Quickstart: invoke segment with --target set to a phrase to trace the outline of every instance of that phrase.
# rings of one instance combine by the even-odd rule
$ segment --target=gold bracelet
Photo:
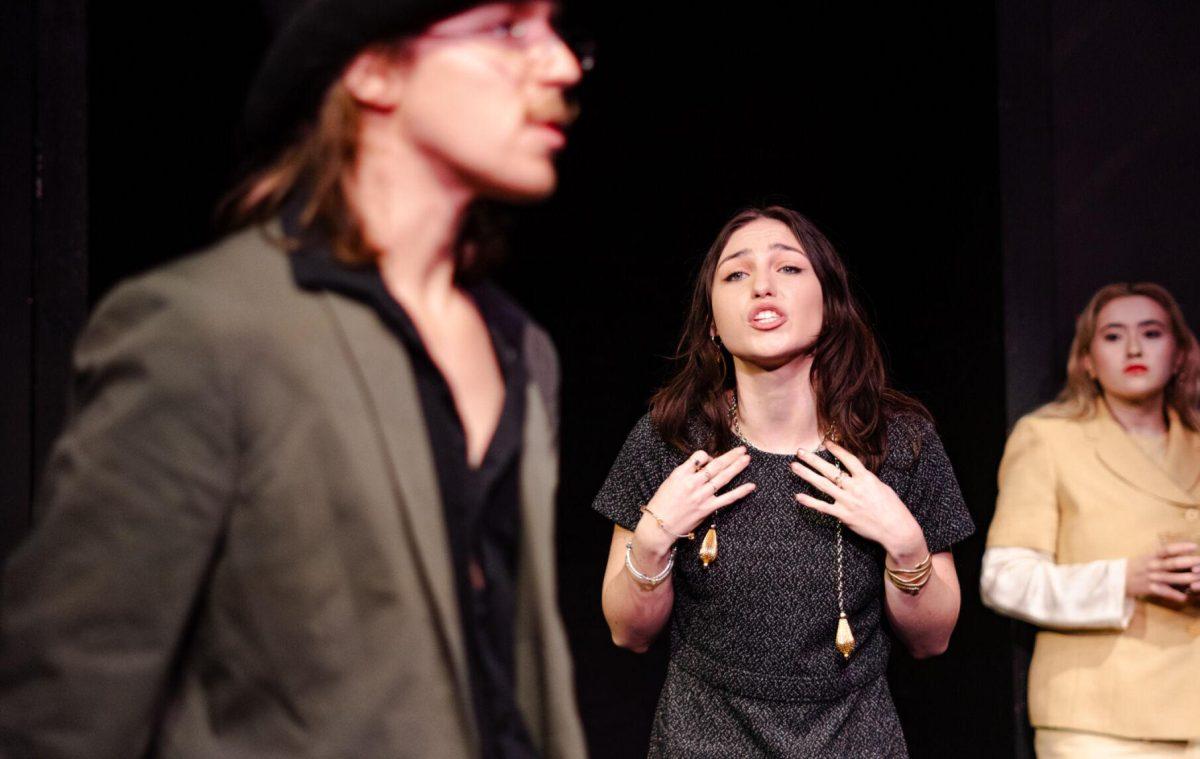
[[[932,575],[932,557],[931,553],[913,568],[903,569],[893,569],[884,564],[885,573],[890,582],[903,592],[915,596],[927,583]]]
[[[899,578],[894,575],[889,573],[888,578],[895,586],[903,592],[912,595],[918,594],[928,581],[932,573],[928,573],[918,578],[914,578],[911,582]]]
[[[663,520],[651,511],[647,505],[642,505],[640,510],[654,519],[661,530],[676,540],[683,539],[694,540],[694,532],[690,532],[680,535],[673,532],[666,527]]]
[[[885,568],[887,571],[900,576],[912,576],[921,575],[931,568],[932,560],[932,555],[927,553],[927,557],[912,568],[893,568],[887,567],[885,562]]]

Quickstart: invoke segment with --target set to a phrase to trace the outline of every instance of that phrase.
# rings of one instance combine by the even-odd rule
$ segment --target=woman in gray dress
[[[884,676],[893,635],[917,658],[944,652],[959,611],[959,589],[950,547],[974,531],[951,467],[926,411],[919,403],[888,388],[879,349],[849,288],[846,271],[829,241],[806,219],[790,209],[771,207],[741,212],[723,227],[701,267],[680,345],[681,366],[631,432],[593,506],[616,523],[603,585],[603,610],[617,645],[644,652],[670,622],[670,664],[655,718],[649,753],[653,757],[906,756],[906,746]]]

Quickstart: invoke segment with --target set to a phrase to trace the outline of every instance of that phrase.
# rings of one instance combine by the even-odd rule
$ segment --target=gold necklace
[[[844,596],[843,545],[843,525],[841,520],[835,518],[835,536],[836,585],[839,614],[835,636],[835,649],[848,660],[857,645],[845,609]],[[713,521],[704,539],[700,552],[700,558],[705,569],[717,556],[717,543],[716,522],[718,509],[713,515]],[[730,431],[740,441],[747,446],[751,445],[742,433],[738,411],[737,396],[736,392],[731,395],[729,406]],[[832,438],[835,428],[835,424],[829,424],[817,448],[809,452],[815,455],[825,448],[825,442]],[[834,457],[834,464],[840,472],[844,470],[839,459]]]

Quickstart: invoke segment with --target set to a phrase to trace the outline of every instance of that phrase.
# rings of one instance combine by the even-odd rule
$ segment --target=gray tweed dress
[[[838,617],[835,521],[795,502],[795,492],[816,492],[788,469],[792,457],[750,449],[751,464],[726,487],[754,481],[757,490],[717,514],[718,560],[703,569],[697,554],[710,520],[697,527],[695,541],[679,540],[673,579],[675,598],[670,621],[670,663],[656,712],[648,753],[649,757],[744,759],[751,757],[906,757],[907,749],[885,677],[890,647],[889,633],[883,624],[883,549],[844,528],[844,597],[858,646],[847,662],[833,647]],[[906,415],[892,420],[888,427],[889,454],[877,475],[895,490],[922,527],[930,550],[938,553],[969,536],[974,530],[950,463],[931,423]],[[686,456],[663,441],[646,415],[635,424],[592,507],[626,529],[634,530],[641,516],[639,509]]]

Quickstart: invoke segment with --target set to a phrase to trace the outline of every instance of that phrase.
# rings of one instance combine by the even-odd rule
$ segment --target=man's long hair
[[[350,266],[373,265],[378,255],[364,237],[361,221],[345,191],[345,179],[353,170],[357,160],[361,107],[341,82],[336,80],[326,91],[314,119],[297,127],[284,147],[275,151],[268,160],[259,162],[223,201],[218,209],[218,221],[229,230],[270,223],[293,198],[303,198],[298,220],[304,232],[314,232],[329,244],[337,261]],[[485,201],[475,201],[467,211],[456,245],[456,277],[461,281],[477,280],[502,253],[501,230],[494,207]],[[286,247],[297,247],[299,241],[285,239],[280,242]]]

